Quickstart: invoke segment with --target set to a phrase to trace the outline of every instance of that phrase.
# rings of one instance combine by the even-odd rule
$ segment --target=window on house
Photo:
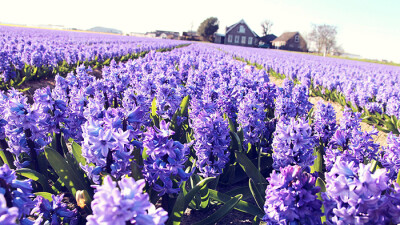
[[[252,45],[253,43],[253,37],[249,37],[248,40],[248,45]]]
[[[239,43],[239,38],[241,38],[237,35],[235,35],[235,41],[233,42],[238,43]]]
[[[245,33],[245,27],[242,25],[240,25],[238,32],[241,33]]]
[[[296,35],[295,38],[295,42],[299,42],[299,35]]]
[[[246,44],[246,36],[242,36],[241,40],[241,44]]]
[[[232,39],[233,39],[232,35],[228,35],[228,43],[232,43]]]

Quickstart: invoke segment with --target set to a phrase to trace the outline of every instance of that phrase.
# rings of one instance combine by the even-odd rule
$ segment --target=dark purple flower
[[[162,120],[160,123],[160,129],[149,127],[145,135],[143,143],[144,151],[146,151],[147,158],[145,159],[144,164],[143,172],[146,179],[160,195],[176,193],[180,192],[180,184],[184,181],[188,180],[191,174],[185,172],[185,163],[187,160],[187,156],[189,153],[189,145],[185,144],[184,145],[169,138],[175,133],[169,129],[169,124]],[[177,184],[173,181],[171,177],[178,182]],[[160,183],[156,181],[161,181],[161,185]]]
[[[229,125],[227,120],[224,120],[221,114],[217,112],[210,114],[205,111],[201,111],[197,117],[193,119],[191,126],[193,130],[195,139],[194,148],[198,159],[197,163],[197,167],[199,170],[201,175],[205,177],[220,175],[225,166],[229,161],[229,153],[228,149],[230,142]]]
[[[283,224],[322,224],[321,219],[322,214],[321,210],[322,202],[317,198],[317,194],[320,190],[320,187],[315,186],[316,181],[316,177],[312,174],[303,171],[303,170],[300,166],[294,165],[296,166],[288,166],[284,168],[280,168],[280,173],[278,173],[274,170],[268,180],[269,184],[266,190],[266,199],[264,207],[264,210],[266,214],[262,219],[268,224],[274,225]]]

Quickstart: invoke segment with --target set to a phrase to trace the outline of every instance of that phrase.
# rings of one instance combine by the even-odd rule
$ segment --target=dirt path
[[[320,97],[310,97],[309,100],[314,106],[315,107],[318,101],[322,101],[325,104],[329,103],[333,106],[336,113],[336,117],[338,124],[343,115],[343,110],[344,108],[339,104],[335,102],[327,101]],[[382,146],[386,146],[387,144],[387,138],[388,134],[380,131],[378,131],[378,135],[374,137],[374,141]],[[361,127],[362,131],[371,131],[375,128],[374,127],[370,125],[363,122],[361,122]],[[278,79],[274,77],[270,77],[270,81],[274,83],[279,87],[281,87],[283,83],[283,79]]]

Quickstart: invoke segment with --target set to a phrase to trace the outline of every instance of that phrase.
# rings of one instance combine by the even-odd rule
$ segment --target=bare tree
[[[264,20],[261,24],[263,36],[270,34],[271,30],[272,25],[273,27],[273,22],[269,20]]]
[[[318,25],[312,24],[313,28],[311,32],[309,33],[308,37],[309,41],[313,43],[318,53],[323,53],[325,57],[328,52],[330,52],[335,49],[336,43],[336,39],[337,29],[335,26],[323,24],[324,25]]]

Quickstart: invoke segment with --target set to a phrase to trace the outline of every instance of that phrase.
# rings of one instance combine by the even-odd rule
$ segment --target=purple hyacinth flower
[[[96,190],[93,200],[91,204],[93,214],[87,217],[88,225],[110,224],[119,225],[126,225],[127,223],[141,225],[155,225],[164,224],[168,217],[167,213],[162,208],[156,209],[154,205],[149,202],[149,197],[147,193],[143,193],[143,189],[146,181],[142,180],[135,181],[132,177],[123,177],[118,183],[119,188],[117,186],[117,182],[112,181],[111,176],[105,177],[102,185],[95,186]]]
[[[280,168],[280,173],[278,173],[274,170],[268,180],[269,184],[266,190],[266,199],[264,207],[264,210],[266,214],[262,220],[268,224],[316,224],[322,224],[320,217],[323,215],[321,211],[322,203],[317,197],[317,193],[320,191],[320,187],[315,186],[316,178],[314,175],[303,171],[303,170],[300,166],[294,165],[296,166],[288,166],[284,168]]]

